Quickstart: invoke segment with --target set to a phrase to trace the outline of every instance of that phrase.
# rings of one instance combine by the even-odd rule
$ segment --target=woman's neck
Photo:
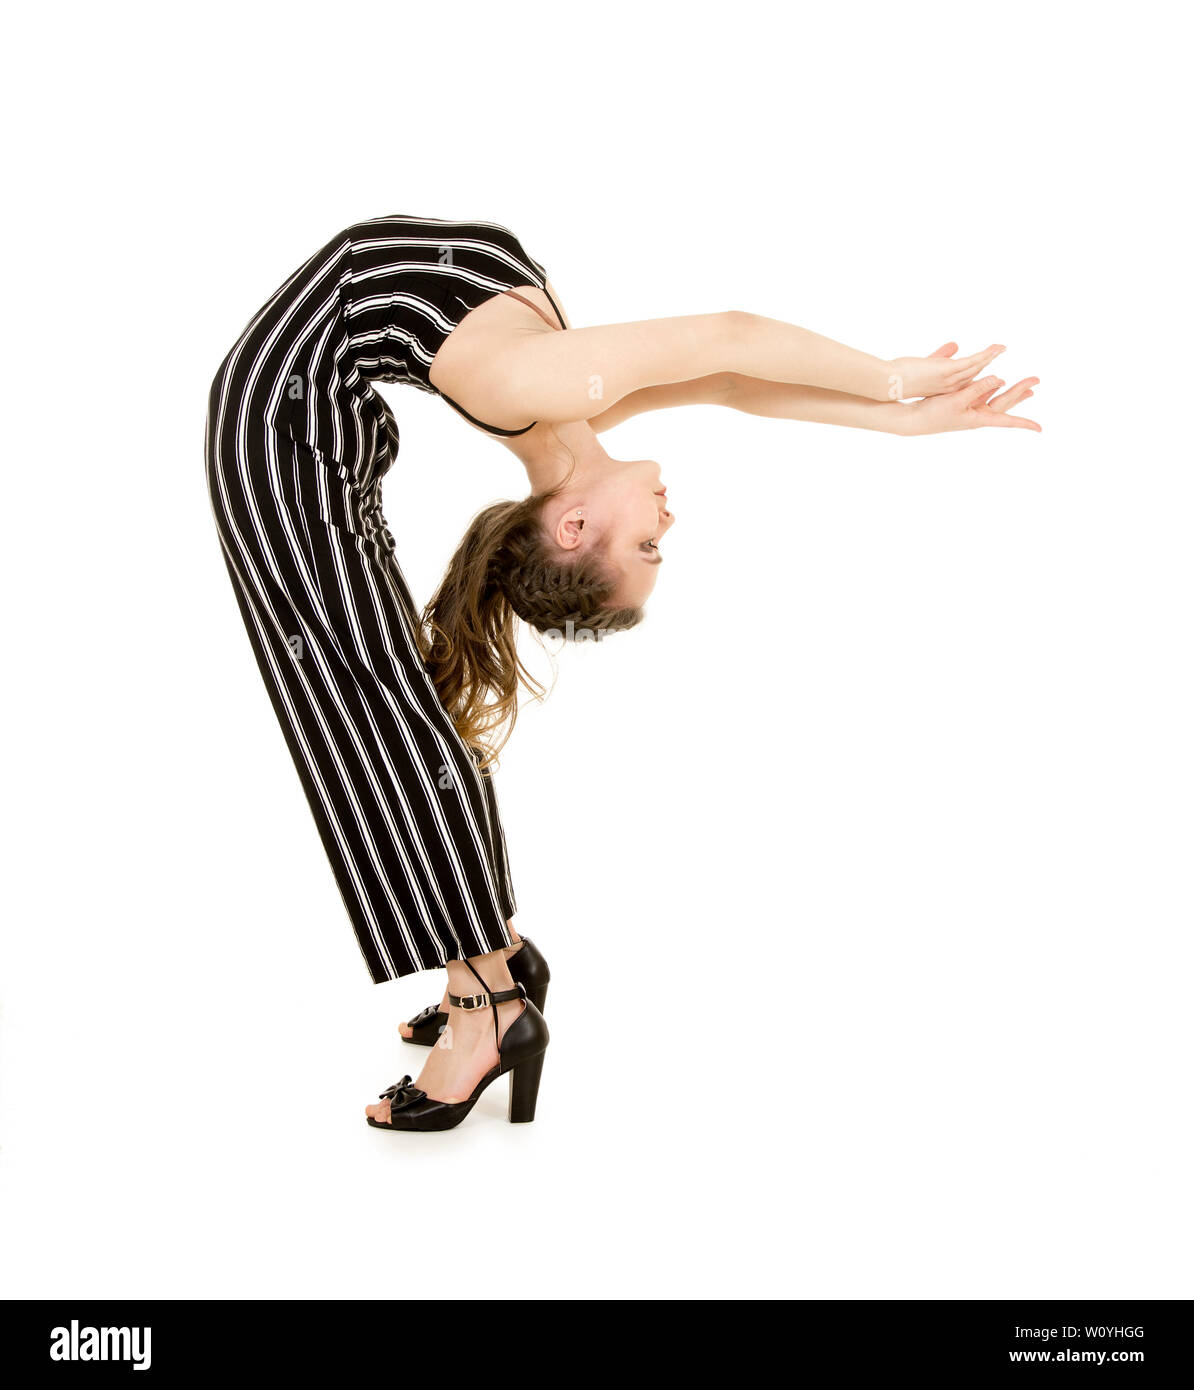
[[[584,421],[553,424],[540,424],[525,435],[502,441],[520,460],[526,470],[532,494],[545,494],[566,483],[571,487],[596,472],[600,472],[610,460],[590,426]]]

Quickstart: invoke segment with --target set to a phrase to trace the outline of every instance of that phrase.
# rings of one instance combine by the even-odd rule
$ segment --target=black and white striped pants
[[[374,469],[363,487],[346,468],[273,426],[247,430],[227,429],[227,380],[213,383],[207,438],[208,481],[223,551],[245,625],[372,978],[379,981],[443,965],[447,960],[482,954],[509,944],[507,920],[516,910],[492,780],[459,738],[421,661],[416,642],[416,613],[380,508],[380,472]]]

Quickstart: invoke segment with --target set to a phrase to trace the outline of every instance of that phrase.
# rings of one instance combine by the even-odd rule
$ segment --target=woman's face
[[[674,522],[657,462],[649,460],[621,461],[611,460],[598,478],[592,479],[571,496],[557,527],[557,540],[568,550],[590,543],[599,544],[606,560],[621,576],[615,599],[618,606],[641,607],[654,589],[662,559],[660,541]]]

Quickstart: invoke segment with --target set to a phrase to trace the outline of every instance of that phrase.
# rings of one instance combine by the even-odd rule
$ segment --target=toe
[[[404,1038],[411,1038],[413,1031],[409,1024],[403,1023],[399,1025],[400,1035]]]

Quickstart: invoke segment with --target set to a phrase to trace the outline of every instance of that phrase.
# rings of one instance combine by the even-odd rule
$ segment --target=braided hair
[[[566,641],[630,628],[642,621],[643,609],[612,604],[618,578],[597,550],[564,557],[543,525],[543,508],[557,491],[493,504],[474,517],[449,564],[440,586],[423,613],[423,659],[440,697],[465,743],[482,752],[485,766],[492,762],[511,732],[517,716],[519,685],[540,699],[545,689],[527,670],[517,653],[515,616],[542,633],[558,632]]]

